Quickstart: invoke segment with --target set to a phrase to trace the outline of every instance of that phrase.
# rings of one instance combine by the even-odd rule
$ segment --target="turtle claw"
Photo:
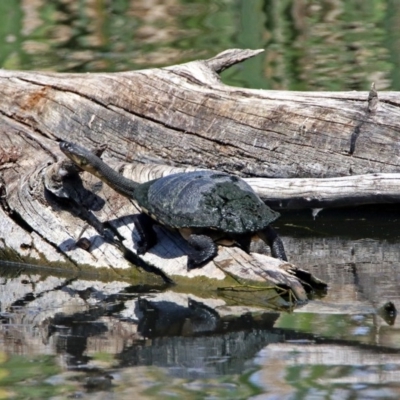
[[[191,270],[199,267],[199,265],[196,265],[195,261],[189,256],[188,255],[187,268],[190,271]]]
[[[149,248],[146,243],[143,243],[142,245],[141,240],[137,245],[137,249],[136,251],[138,255],[143,255],[147,252]]]

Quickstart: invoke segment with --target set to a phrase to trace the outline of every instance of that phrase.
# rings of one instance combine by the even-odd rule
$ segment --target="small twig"
[[[247,289],[248,291],[255,292],[267,290],[274,290],[278,292],[282,292],[283,293],[288,291],[291,289],[284,289],[278,286],[272,285],[274,286],[268,286],[260,287],[262,286],[242,285],[237,286],[220,287],[216,289],[219,291],[243,291]]]
[[[270,301],[274,300],[278,297],[282,297],[284,294],[288,294],[289,298],[289,303],[294,305],[293,298],[293,294],[290,288],[286,289],[276,285],[270,286],[256,286],[241,284],[237,286],[220,287],[216,290],[223,292],[223,291],[240,292],[260,292],[268,290],[274,290],[277,294],[267,299]]]
[[[375,87],[375,83],[373,82],[372,81],[371,87],[368,98],[368,109],[371,114],[373,114],[377,111],[379,104],[378,94]]]

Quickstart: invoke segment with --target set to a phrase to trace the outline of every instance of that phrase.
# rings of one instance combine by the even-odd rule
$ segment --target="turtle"
[[[286,255],[282,241],[270,224],[281,215],[266,205],[250,186],[243,179],[227,173],[214,170],[200,170],[176,173],[140,184],[123,176],[114,170],[92,152],[81,146],[70,142],[61,141],[60,150],[80,168],[93,174],[121,194],[134,200],[141,209],[141,213],[134,216],[134,223],[138,233],[137,254],[143,255],[157,243],[157,235],[152,226],[158,224],[179,231],[189,245],[187,266],[189,270],[203,266],[218,254],[218,245],[237,245],[249,254],[252,237],[258,235],[271,249],[271,256],[287,261]]]

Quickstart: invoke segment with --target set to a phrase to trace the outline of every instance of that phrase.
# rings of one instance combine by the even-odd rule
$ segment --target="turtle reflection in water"
[[[119,193],[136,201],[142,210],[141,214],[135,216],[135,224],[140,238],[137,250],[138,254],[144,254],[157,243],[157,238],[152,226],[156,223],[178,230],[190,245],[187,265],[189,269],[200,267],[215,257],[218,251],[217,244],[230,245],[237,245],[249,253],[252,236],[257,235],[270,246],[272,257],[287,260],[282,241],[270,225],[280,215],[265,204],[248,184],[239,178],[222,172],[207,170],[173,174],[141,184],[126,178],[111,168],[92,152],[78,145],[68,142],[60,142],[60,148],[78,167],[95,175]]]

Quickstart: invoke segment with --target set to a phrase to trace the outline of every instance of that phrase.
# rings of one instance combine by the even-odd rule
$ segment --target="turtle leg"
[[[138,233],[139,237],[137,252],[138,255],[142,255],[144,254],[157,243],[157,236],[154,230],[153,231],[154,220],[147,215],[143,213],[137,214],[133,216],[134,223]]]
[[[242,250],[249,254],[250,252],[250,250],[251,242],[252,238],[250,234],[249,235],[245,235],[239,236],[235,239],[235,241]]]
[[[280,259],[287,262],[287,258],[282,241],[276,232],[271,226],[267,226],[266,228],[258,232],[259,237],[270,247],[272,257]]]
[[[191,234],[187,240],[191,248],[191,250],[188,255],[187,266],[189,270],[200,267],[207,262],[213,259],[217,254],[218,248],[212,238],[206,235]]]

